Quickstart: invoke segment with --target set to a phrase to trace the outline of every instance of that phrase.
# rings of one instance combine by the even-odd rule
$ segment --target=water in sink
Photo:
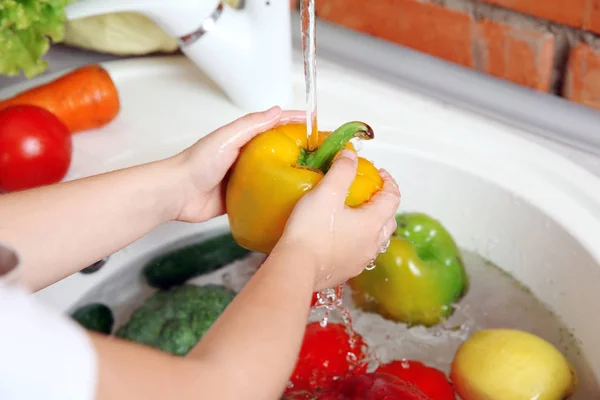
[[[459,304],[456,312],[445,324],[433,328],[411,327],[385,319],[376,314],[362,311],[353,306],[349,289],[344,291],[344,304],[349,310],[352,317],[354,329],[362,336],[381,362],[402,359],[415,359],[449,373],[451,363],[458,346],[476,330],[488,328],[515,328],[533,333],[547,340],[563,352],[574,366],[580,379],[580,386],[574,399],[587,400],[600,397],[600,392],[590,367],[580,350],[576,339],[567,326],[526,288],[514,279],[473,252],[463,251],[463,257],[470,280],[469,291]],[[115,328],[125,323],[133,311],[155,290],[143,284],[140,273],[144,263],[129,266],[89,293],[76,304],[74,308],[94,302],[101,302],[112,308],[116,319]],[[201,285],[209,283],[222,284],[237,292],[241,289],[264,260],[264,255],[251,254],[244,259],[233,263],[215,272],[192,279],[189,283]],[[312,320],[320,318],[320,313],[313,313]],[[330,317],[335,321],[337,313],[333,312]]]

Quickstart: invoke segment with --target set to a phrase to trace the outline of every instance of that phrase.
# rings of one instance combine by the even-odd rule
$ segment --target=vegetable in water
[[[142,272],[145,279],[150,286],[158,288],[165,289],[182,284],[194,277],[214,271],[249,254],[248,250],[243,248],[237,244],[230,233],[226,233],[208,239],[199,243],[184,247],[160,256],[150,261],[144,268]]]
[[[86,305],[79,308],[71,315],[73,319],[86,329],[100,333],[107,334],[111,334],[114,323],[114,317],[110,308],[104,304],[98,303],[94,303],[92,304]]]
[[[424,400],[441,400],[436,398],[427,396],[415,386],[392,375],[384,373],[375,372],[362,375],[350,375],[343,379],[335,382],[333,386],[317,397],[318,400]]]
[[[376,268],[364,271],[358,276],[349,281],[356,304],[362,308],[375,311],[391,319],[413,325],[420,324],[430,326],[437,324],[453,312],[453,304],[463,296],[467,288],[467,278],[460,252],[451,235],[440,222],[423,213],[406,213],[397,215],[398,228],[391,238],[389,247],[385,253],[379,255],[376,260]]]
[[[351,338],[344,324],[329,323],[323,328],[318,321],[307,325],[300,353],[293,373],[290,379],[291,386],[287,392],[306,391],[314,392],[329,387],[337,379],[346,375],[351,372],[356,373],[364,372],[366,365],[360,363],[366,356],[364,349],[365,344],[361,336],[354,333],[353,342],[349,342]],[[349,353],[353,354],[352,358],[355,362],[350,363]]]
[[[440,400],[455,400],[456,398],[453,388],[443,372],[434,368],[427,366],[419,361],[409,360],[398,360],[380,366],[375,372],[391,374],[402,380],[415,386],[431,399]]]
[[[108,72],[99,65],[88,65],[71,71],[52,81],[27,90],[10,98],[0,101],[0,110],[15,105],[34,105],[46,109],[58,117],[67,127],[71,133],[100,128],[112,121],[117,115],[120,109],[120,102],[117,89]]]
[[[353,149],[349,142],[353,138],[372,139],[374,135],[372,129],[366,124],[359,122],[350,122],[342,126],[332,133],[319,133],[320,146],[312,152],[306,151],[307,145],[306,128],[305,124],[289,124],[276,127],[257,136],[243,148],[238,159],[231,172],[226,195],[226,205],[232,233],[236,241],[245,248],[262,253],[269,253],[280,238],[286,223],[296,203],[321,180],[342,148]],[[383,181],[374,165],[363,158],[359,158],[356,177],[346,198],[346,204],[351,207],[359,206],[370,199],[383,185]]]
[[[548,342],[533,334],[512,329],[491,329],[476,332],[459,348],[452,363],[451,378],[458,394],[464,400],[517,400],[526,399],[549,400],[563,400],[573,394],[577,385],[576,374],[564,355]]]
[[[55,116],[47,110],[34,106],[21,105],[10,107],[0,111],[0,192],[8,192],[27,189],[59,182],[64,178],[70,166],[72,154],[72,139],[67,127]]]
[[[136,310],[128,322],[117,331],[116,336],[125,339],[153,347],[178,356],[182,356],[186,354],[196,345],[233,299],[236,294],[221,286],[215,285],[196,286],[192,285],[183,285],[167,291],[158,291]]]

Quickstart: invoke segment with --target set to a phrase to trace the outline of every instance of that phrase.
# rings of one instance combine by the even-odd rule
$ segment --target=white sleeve
[[[89,337],[77,323],[40,304],[23,289],[15,285],[8,285],[0,283],[0,400],[87,400],[95,398],[97,373],[97,363],[95,351]]]

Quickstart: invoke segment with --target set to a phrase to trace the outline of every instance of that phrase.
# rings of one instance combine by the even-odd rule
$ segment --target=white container
[[[402,188],[402,211],[416,210],[428,213],[443,221],[462,248],[475,251],[503,268],[528,287],[571,328],[593,373],[582,376],[584,387],[576,398],[589,400],[597,397],[596,381],[600,378],[600,320],[594,312],[600,300],[600,180],[568,160],[519,137],[523,132],[405,91],[390,88],[385,83],[324,61],[319,62],[320,129],[332,129],[349,120],[364,120],[375,129],[375,140],[364,144],[361,153],[391,172]],[[183,58],[117,61],[106,65],[120,90],[122,101],[121,115],[101,132],[82,133],[75,137],[74,161],[68,179],[81,177],[166,157],[186,147],[203,135],[243,114],[204,75]],[[161,247],[212,229],[226,227],[226,219],[220,218],[205,224],[169,224],[162,226],[111,257],[103,269],[92,275],[76,274],[36,294],[39,299],[63,311],[69,310],[82,295],[131,264],[139,265]],[[304,85],[300,65],[296,65],[295,85],[296,107],[303,109]]]

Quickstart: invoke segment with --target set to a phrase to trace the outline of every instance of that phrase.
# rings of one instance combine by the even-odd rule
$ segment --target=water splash
[[[340,285],[332,289],[327,289],[317,294],[317,301],[311,313],[313,318],[317,317],[319,321],[320,326],[324,328],[332,321],[341,322],[344,326],[348,339],[349,348],[353,349],[347,353],[347,358],[350,370],[363,369],[366,365],[366,369],[370,371],[376,369],[379,363],[376,353],[367,346],[358,347],[359,343],[359,335],[354,328],[350,310],[343,305],[343,285]]]

